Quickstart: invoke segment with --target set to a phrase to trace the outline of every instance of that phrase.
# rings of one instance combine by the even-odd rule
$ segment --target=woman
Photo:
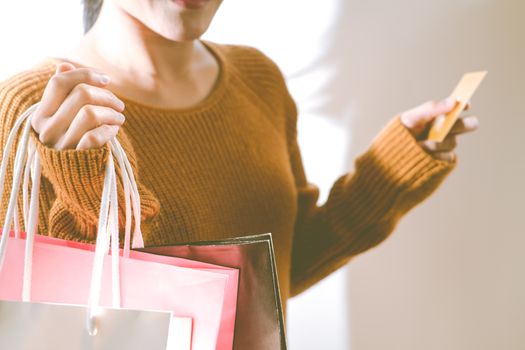
[[[354,173],[342,175],[334,184],[327,204],[317,208],[318,190],[306,180],[296,139],[296,107],[287,90],[283,77],[274,63],[256,49],[241,46],[221,45],[200,40],[220,4],[221,0],[105,0],[101,6],[87,1],[87,33],[66,59],[48,59],[32,69],[17,75],[0,85],[0,113],[2,124],[2,146],[16,117],[34,102],[42,101],[33,119],[34,139],[42,158],[44,179],[41,200],[40,232],[67,239],[90,242],[94,240],[108,140],[117,135],[132,161],[140,188],[146,245],[160,245],[178,242],[227,238],[248,234],[273,232],[283,306],[289,297],[299,293],[346,263],[354,256],[380,243],[391,233],[402,215],[431,194],[455,166],[455,136],[476,129],[478,120],[474,117],[460,119],[443,144],[424,141],[429,127],[436,117],[451,110],[457,104],[453,98],[427,103],[396,116],[375,139],[367,152],[357,159]]]

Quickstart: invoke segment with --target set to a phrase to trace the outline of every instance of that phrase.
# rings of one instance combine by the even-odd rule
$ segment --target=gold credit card
[[[457,120],[460,114],[465,108],[467,104],[486,75],[488,71],[481,71],[477,72],[465,73],[464,75],[450,96],[457,98],[458,102],[454,108],[454,109],[444,116],[438,117],[433,124],[429,133],[428,140],[439,142],[442,142],[450,131]]]

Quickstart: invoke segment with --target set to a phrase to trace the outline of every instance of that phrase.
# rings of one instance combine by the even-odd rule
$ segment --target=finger
[[[64,63],[57,67],[57,73],[51,77],[47,84],[42,97],[38,112],[38,115],[42,115],[42,117],[48,117],[54,114],[58,109],[64,100],[76,85],[83,83],[95,86],[102,87],[106,86],[109,82],[110,78],[108,76],[89,68],[68,69],[74,65]]]
[[[75,87],[64,101],[58,110],[47,122],[40,133],[40,139],[43,143],[50,144],[56,144],[61,137],[65,134],[74,118],[85,105],[95,105],[112,108],[118,112],[123,112],[125,104],[111,92],[109,90],[82,83]]]
[[[54,148],[59,149],[75,149],[83,135],[89,131],[103,125],[111,125],[120,126],[124,123],[125,119],[124,115],[108,107],[89,105],[84,105],[81,109],[72,122],[67,131]]]
[[[474,131],[478,129],[479,127],[479,121],[477,117],[475,116],[466,116],[464,117],[458,118],[458,119],[454,125],[449,133],[449,135],[457,135]]]
[[[98,127],[89,131],[85,134],[82,137],[76,148],[78,150],[84,150],[102,147],[110,140],[117,135],[120,127],[113,125],[102,125]]]
[[[454,162],[456,158],[456,156],[454,152],[439,152],[437,153],[433,153],[432,156],[436,159],[449,162]]]
[[[401,120],[414,134],[418,135],[424,131],[428,124],[434,120],[438,116],[450,112],[457,103],[455,98],[450,97],[440,101],[429,101],[415,108],[401,114]]]
[[[41,103],[36,109],[34,117],[31,119],[31,123],[34,130],[38,133],[40,133],[41,126],[45,119],[44,115],[45,111],[43,108],[44,104]],[[72,70],[76,69],[74,65],[70,63],[64,62],[56,65],[56,67],[55,74],[62,73]]]
[[[437,142],[429,140],[421,141],[420,144],[427,152],[432,153],[449,152],[453,151],[456,147],[457,145],[457,141],[455,136],[449,136],[451,135],[447,136],[443,142]]]

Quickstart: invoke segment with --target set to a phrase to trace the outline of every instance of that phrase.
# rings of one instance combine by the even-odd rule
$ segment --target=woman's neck
[[[92,29],[85,35],[79,46],[80,50],[89,49],[91,54],[103,58],[108,63],[127,73],[148,76],[157,79],[162,79],[161,75],[168,76],[185,74],[199,52],[200,43],[196,41],[178,42],[169,40],[154,32],[120,8],[111,1],[104,1],[100,15]]]
[[[86,34],[75,49],[68,54],[68,58],[83,65],[95,68],[111,76],[113,91],[136,100],[140,95],[151,104],[164,105],[171,104],[175,106],[199,103],[211,89],[219,73],[218,64],[213,56],[199,40],[180,42],[169,40],[156,33],[118,7],[111,1],[105,1],[100,15],[92,29]],[[178,102],[173,100],[172,91],[180,91],[179,95],[184,101]]]

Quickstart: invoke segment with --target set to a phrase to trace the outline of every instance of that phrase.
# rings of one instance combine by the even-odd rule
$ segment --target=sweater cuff
[[[42,173],[52,184],[56,194],[64,204],[72,209],[76,206],[75,211],[79,213],[84,212],[85,214],[92,213],[98,214],[103,187],[107,158],[110,154],[108,145],[98,149],[76,150],[72,149],[64,150],[58,150],[47,146],[41,143],[36,133],[32,131],[31,136],[41,157]]]
[[[386,177],[392,186],[398,187],[400,189],[409,189],[421,184],[421,181],[432,179],[435,175],[450,172],[456,165],[456,157],[454,156],[452,161],[446,161],[435,158],[420,146],[416,139],[410,132],[407,127],[402,124],[400,116],[393,118],[374,140],[368,152],[363,155],[358,161],[366,172],[375,173]],[[376,181],[381,181],[381,177],[376,177]]]

